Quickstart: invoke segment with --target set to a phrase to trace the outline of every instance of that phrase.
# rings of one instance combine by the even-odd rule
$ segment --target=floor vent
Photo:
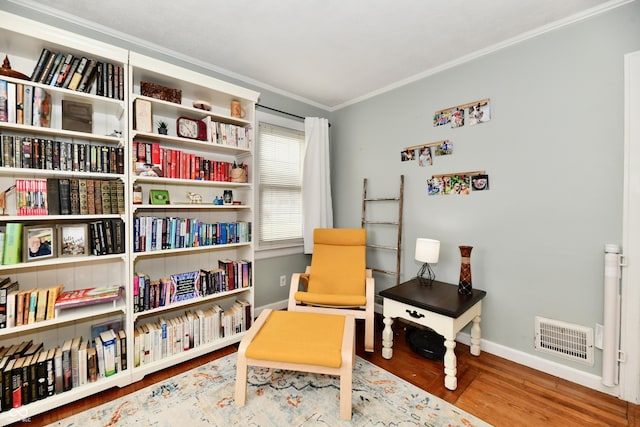
[[[535,321],[535,349],[539,351],[552,354],[588,365],[594,365],[594,360],[593,329],[556,320],[548,319],[536,316]]]

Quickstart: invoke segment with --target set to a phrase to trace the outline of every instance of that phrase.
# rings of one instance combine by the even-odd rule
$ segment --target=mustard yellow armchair
[[[357,319],[365,319],[365,351],[374,352],[374,280],[371,269],[366,269],[366,230],[361,228],[355,229],[326,228],[314,230],[314,244],[311,265],[307,267],[305,273],[296,273],[292,275],[288,306],[288,311],[302,311],[321,312],[331,314],[353,315]]]

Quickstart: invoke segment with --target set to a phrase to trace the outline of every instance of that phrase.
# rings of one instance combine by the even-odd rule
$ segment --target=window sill
[[[268,248],[256,249],[254,258],[257,260],[264,259],[273,258],[275,257],[292,255],[303,254],[303,245],[296,245],[292,246]]]

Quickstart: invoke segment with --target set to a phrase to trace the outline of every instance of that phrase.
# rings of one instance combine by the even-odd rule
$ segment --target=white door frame
[[[625,55],[624,134],[624,183],[622,252],[624,265],[621,284],[621,347],[623,362],[620,367],[620,398],[636,404],[640,403],[640,266],[638,262],[640,258],[640,51]]]

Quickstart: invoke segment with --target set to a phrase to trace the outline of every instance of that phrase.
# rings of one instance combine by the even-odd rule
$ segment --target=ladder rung
[[[384,224],[393,225],[397,225],[400,223],[396,221],[395,222],[389,221],[369,221],[365,220],[364,223],[365,224]]]
[[[372,201],[399,201],[399,198],[368,198],[364,199],[365,202]]]
[[[368,244],[365,246],[369,248],[384,249],[393,250],[397,250],[397,247],[395,246],[384,245],[372,244]]]
[[[385,274],[393,276],[398,276],[398,274],[399,273],[390,271],[374,268],[370,269],[374,272],[382,273]]]

